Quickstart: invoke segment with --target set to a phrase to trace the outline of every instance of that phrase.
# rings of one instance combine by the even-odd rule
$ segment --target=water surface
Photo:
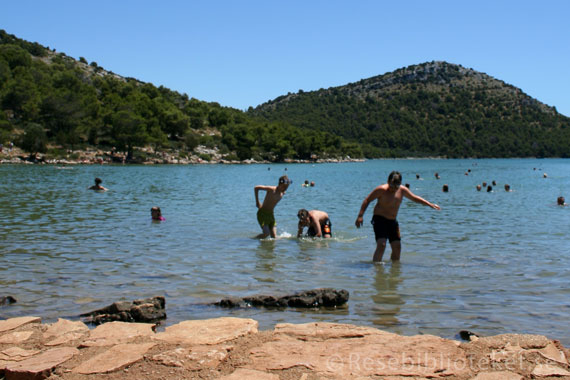
[[[249,317],[258,320],[262,329],[273,327],[275,323],[321,321],[367,325],[405,335],[433,334],[453,339],[459,330],[468,329],[482,334],[517,333],[545,334],[570,346],[570,335],[567,326],[570,315],[570,245],[568,239],[570,208],[555,206],[557,196],[570,197],[570,162],[566,160],[373,160],[362,163],[318,164],[159,166],[0,166],[0,295],[13,295],[19,303],[0,307],[0,318],[28,315],[41,316],[47,323],[61,317],[73,318],[116,301],[165,295],[169,325],[183,320],[224,316]],[[443,207],[439,211],[405,200],[398,215],[402,234],[402,262],[390,264],[388,248],[382,265],[373,265],[372,204],[367,211],[363,229],[353,226],[363,198],[376,186],[384,182],[391,170],[399,170],[413,192]],[[350,292],[350,300],[346,308],[330,310],[221,309],[206,305],[224,297],[268,293],[282,294],[319,287],[345,288]],[[257,184],[272,185],[285,173],[295,181],[275,211],[280,239],[260,241],[252,238],[259,233],[253,188]],[[296,239],[296,212],[301,208],[326,210],[332,218],[334,239],[328,240]],[[150,221],[150,207],[160,206],[167,221],[160,223]],[[99,176],[109,191],[100,194],[86,189]],[[493,192],[475,191],[475,184],[496,180]],[[312,189],[301,186],[305,179],[317,183]],[[449,185],[450,193],[440,191],[444,183]],[[509,183],[513,192],[504,192],[504,183]]]

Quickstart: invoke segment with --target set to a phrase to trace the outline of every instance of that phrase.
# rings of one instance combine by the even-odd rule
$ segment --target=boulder
[[[131,302],[127,301],[116,302],[104,308],[80,315],[84,322],[96,325],[112,321],[148,323],[154,323],[166,318],[165,305],[165,298],[160,296],[150,298],[137,300]]]
[[[9,305],[17,302],[17,301],[14,297],[10,296],[0,296],[0,305]]]
[[[349,292],[343,289],[339,290],[328,288],[321,288],[300,292],[285,296],[257,295],[240,298],[232,297],[223,299],[214,305],[231,308],[240,307],[286,307],[307,308],[336,307],[340,306],[348,302],[349,296]]]

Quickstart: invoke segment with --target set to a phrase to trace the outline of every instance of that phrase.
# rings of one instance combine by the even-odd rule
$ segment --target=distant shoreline
[[[155,151],[148,149],[140,150],[143,154],[135,156],[135,159],[127,160],[125,153],[112,151],[94,150],[80,150],[68,151],[65,157],[51,157],[45,154],[38,154],[34,160],[30,155],[15,146],[11,151],[4,150],[0,155],[0,164],[32,164],[65,165],[159,165],[163,164],[172,165],[222,164],[226,165],[249,164],[302,163],[309,163],[313,164],[320,163],[363,162],[367,159],[356,159],[348,157],[342,158],[317,158],[308,160],[296,159],[287,159],[280,161],[256,160],[252,159],[242,160],[226,160],[217,150],[201,147],[191,154],[182,156],[179,152]]]

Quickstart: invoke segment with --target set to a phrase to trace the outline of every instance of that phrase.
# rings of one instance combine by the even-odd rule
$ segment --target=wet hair
[[[392,171],[389,175],[388,179],[388,183],[392,182],[394,183],[401,184],[402,182],[402,176],[400,172],[396,171]]]
[[[509,191],[510,189],[510,185],[509,184],[505,184],[504,187],[506,191]]]
[[[101,179],[97,177],[96,179],[95,177],[95,184],[100,185],[98,184],[102,183],[102,180]]]
[[[559,196],[557,199],[557,204],[560,205],[564,205],[565,203],[565,198],[563,196]]]
[[[487,186],[487,192],[491,192],[492,190],[492,186],[488,185],[490,186]]]
[[[442,188],[443,193],[444,192],[448,192],[449,190],[449,188],[447,184],[444,184]]]
[[[303,220],[307,218],[309,216],[309,212],[305,209],[300,209],[297,214],[297,218],[298,216],[299,220]]]
[[[151,208],[151,213],[154,211],[158,211],[159,213],[160,214],[161,214],[161,210],[160,207],[156,206],[155,206]]]
[[[291,181],[290,181],[287,175],[284,175],[280,177],[278,183],[281,184],[289,184],[293,182]]]

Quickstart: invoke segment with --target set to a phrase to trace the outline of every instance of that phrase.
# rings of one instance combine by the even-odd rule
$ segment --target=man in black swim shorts
[[[365,198],[363,202],[355,223],[358,229],[363,223],[363,216],[370,202],[377,200],[372,221],[374,228],[375,238],[377,245],[373,257],[373,262],[381,262],[386,246],[386,241],[389,240],[392,251],[391,259],[395,261],[400,260],[401,247],[399,226],[396,218],[404,196],[405,197],[417,203],[424,204],[437,210],[441,210],[439,206],[428,201],[414,194],[406,186],[401,186],[402,180],[401,173],[394,171],[389,174],[387,183],[377,187]]]

